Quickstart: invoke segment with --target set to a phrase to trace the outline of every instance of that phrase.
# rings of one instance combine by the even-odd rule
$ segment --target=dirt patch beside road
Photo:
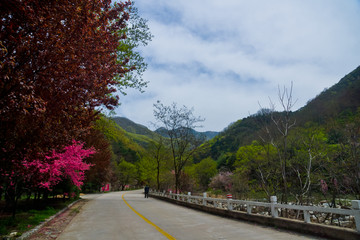
[[[41,240],[56,239],[62,232],[75,216],[79,213],[81,209],[89,200],[85,199],[81,199],[66,210],[60,214],[50,221],[45,224],[37,231],[25,239],[30,240]]]

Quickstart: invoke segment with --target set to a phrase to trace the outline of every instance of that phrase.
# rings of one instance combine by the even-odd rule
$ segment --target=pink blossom
[[[220,172],[220,173],[211,179],[211,181],[210,186],[215,189],[220,189],[228,191],[231,191],[232,187],[232,175],[234,175],[230,172]]]
[[[31,160],[24,160],[22,164],[28,174],[23,177],[29,180],[35,181],[38,187],[45,188],[51,190],[51,187],[55,185],[62,180],[68,177],[76,187],[80,188],[83,183],[85,171],[89,169],[91,165],[83,161],[86,158],[94,154],[95,150],[92,148],[88,149],[84,149],[83,146],[84,144],[79,142],[73,141],[73,144],[65,147],[62,152],[57,152],[54,150],[42,160],[37,159]]]

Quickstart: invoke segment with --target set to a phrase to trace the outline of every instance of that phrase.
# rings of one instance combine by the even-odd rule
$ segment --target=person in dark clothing
[[[149,186],[146,185],[144,190],[145,194],[145,198],[148,198],[149,190]]]

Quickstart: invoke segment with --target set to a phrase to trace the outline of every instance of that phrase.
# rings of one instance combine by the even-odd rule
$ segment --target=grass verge
[[[46,220],[64,208],[75,200],[71,200],[63,201],[59,199],[48,199],[51,201],[47,201],[46,204],[42,204],[29,209],[29,204],[26,205],[26,207],[21,207],[17,212],[15,218],[5,212],[0,215],[0,239],[5,236],[9,236],[9,234],[14,233],[14,237],[20,236],[25,232],[30,230]]]

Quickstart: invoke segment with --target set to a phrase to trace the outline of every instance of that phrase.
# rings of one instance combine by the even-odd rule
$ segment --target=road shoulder
[[[31,240],[41,240],[56,239],[62,232],[76,215],[80,212],[81,208],[88,202],[91,200],[87,199],[80,199],[80,200],[68,207],[59,214],[57,214],[54,218],[47,222],[34,232],[22,238],[22,239]]]

